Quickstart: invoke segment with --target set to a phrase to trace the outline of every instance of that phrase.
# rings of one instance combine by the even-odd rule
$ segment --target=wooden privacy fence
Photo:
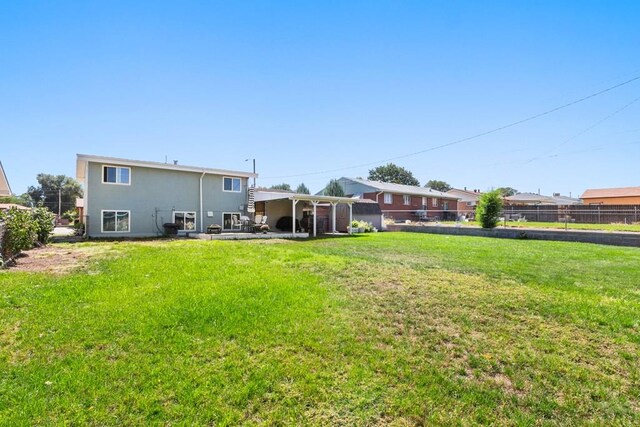
[[[597,224],[620,223],[626,223],[628,224],[640,222],[640,205],[576,205],[566,206],[539,205],[535,206],[505,206],[503,210],[503,215],[509,220],[515,220],[522,217],[528,221],[543,222],[568,222]]]

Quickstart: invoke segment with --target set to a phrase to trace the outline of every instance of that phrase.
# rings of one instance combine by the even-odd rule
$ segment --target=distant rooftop
[[[514,203],[545,204],[550,205],[571,205],[580,203],[579,199],[558,195],[560,194],[554,194],[554,196],[549,196],[541,195],[536,193],[524,192],[511,196],[505,197],[506,201]]]
[[[459,198],[456,196],[425,187],[413,186],[401,184],[390,183],[367,180],[359,178],[348,178],[344,177],[339,180],[348,180],[382,191],[392,193],[404,194],[431,197],[437,197],[456,200]]]
[[[640,185],[635,187],[606,188],[602,189],[588,189],[582,194],[581,198],[584,199],[599,198],[622,197],[640,197]]]

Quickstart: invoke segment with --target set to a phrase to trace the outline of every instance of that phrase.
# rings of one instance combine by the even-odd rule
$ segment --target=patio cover
[[[295,236],[296,231],[295,229],[296,207],[297,203],[301,201],[310,202],[313,206],[313,216],[314,220],[313,235],[316,236],[317,206],[321,203],[329,203],[332,207],[332,232],[335,233],[336,214],[335,207],[338,203],[346,203],[349,207],[349,225],[352,220],[352,205],[358,200],[347,197],[341,197],[318,195],[303,194],[270,190],[255,190],[255,202],[282,200],[290,200],[292,203],[292,231]],[[349,226],[349,234],[351,234],[351,229]]]

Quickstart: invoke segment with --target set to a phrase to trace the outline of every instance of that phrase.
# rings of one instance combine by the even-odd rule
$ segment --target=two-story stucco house
[[[248,193],[248,179],[254,177],[254,173],[133,160],[78,154],[76,175],[84,190],[84,197],[78,204],[86,235],[92,237],[133,237],[156,236],[164,233],[163,223],[175,223],[179,233],[202,232],[210,225],[219,223],[225,231],[232,228],[232,215],[247,215]]]

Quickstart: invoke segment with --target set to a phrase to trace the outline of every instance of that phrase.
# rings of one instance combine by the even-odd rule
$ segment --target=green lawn
[[[640,425],[640,249],[554,242],[505,240],[403,233],[376,233],[351,237],[292,242],[167,241],[130,243],[86,243],[61,247],[67,250],[92,250],[103,254],[77,272],[63,275],[0,271],[0,425],[144,425],[301,425]]]

